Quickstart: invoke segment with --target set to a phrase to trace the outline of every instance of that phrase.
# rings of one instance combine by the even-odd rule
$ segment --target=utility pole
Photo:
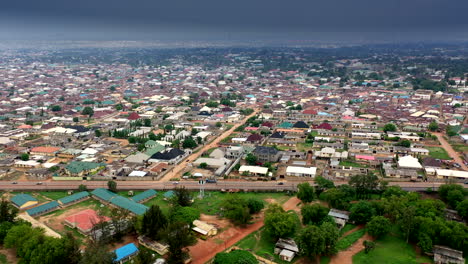
[[[204,185],[206,181],[203,179],[202,179],[198,181],[198,183],[200,186],[200,192],[199,197],[202,198],[204,197]]]

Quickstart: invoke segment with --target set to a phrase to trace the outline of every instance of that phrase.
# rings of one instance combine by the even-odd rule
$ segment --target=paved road
[[[220,142],[231,134],[239,127],[245,123],[249,118],[256,115],[260,110],[258,109],[254,109],[254,112],[248,116],[247,116],[241,121],[228,130],[227,130],[213,140],[195,153],[191,154],[187,158],[177,165],[167,173],[164,177],[159,180],[162,181],[168,181],[172,178],[181,178],[184,171],[189,163],[193,162],[197,159],[206,151],[212,148],[217,147]]]
[[[37,185],[36,182],[31,182],[27,181],[14,184],[8,181],[2,181],[0,184],[0,190],[11,190],[15,191],[28,190],[37,190],[41,191],[52,190],[76,190],[80,184],[86,185],[88,189],[107,188],[107,181],[63,181],[45,182],[41,185]],[[260,182],[238,181],[218,181],[218,183],[208,183],[202,186],[206,190],[223,190],[236,189],[250,191],[278,191],[297,190],[297,185],[301,182],[285,182],[282,186],[275,182]],[[172,189],[178,186],[183,186],[188,189],[193,190],[199,190],[200,186],[197,181],[182,181],[177,184],[170,182],[144,181],[117,181],[118,190],[145,190],[149,189],[164,190]],[[389,185],[400,185],[404,190],[419,191],[423,191],[430,187],[436,189],[443,183],[435,182],[390,182]],[[347,182],[335,182],[336,186]],[[467,186],[462,184],[462,186]]]
[[[443,136],[443,134],[441,133],[431,133],[435,135],[436,135],[443,148],[446,150],[450,157],[452,157],[455,162],[461,165],[462,169],[466,171],[468,171],[468,167],[465,165],[463,161],[460,157],[461,154],[455,151],[452,147]]]

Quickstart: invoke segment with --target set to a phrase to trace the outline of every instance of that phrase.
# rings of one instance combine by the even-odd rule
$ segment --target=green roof
[[[64,168],[67,170],[71,173],[76,174],[81,173],[79,172],[86,171],[96,169],[96,168],[106,166],[106,164],[104,163],[86,162],[78,161],[74,161],[70,163]]]
[[[110,200],[111,203],[119,207],[127,210],[137,215],[143,215],[148,209],[148,207],[144,205],[135,202],[127,198],[120,196],[116,196]]]
[[[134,196],[130,199],[138,203],[139,202],[148,199],[148,198],[156,196],[157,192],[155,190],[151,189],[150,190],[144,191],[144,192]]]
[[[106,105],[111,105],[115,103],[114,101],[110,100],[104,100],[106,101],[102,101],[101,104]]]
[[[158,143],[156,143],[158,144],[154,147],[147,149],[145,152],[146,155],[151,156],[155,154],[156,153],[163,151],[165,148],[164,146]]]
[[[131,212],[137,215],[141,215],[145,213],[148,209],[148,207],[144,205],[140,204],[137,203],[127,198],[118,195],[106,189],[102,188],[98,188],[91,192],[91,193],[99,198],[116,206],[122,208]]]
[[[288,122],[284,122],[280,124],[279,127],[282,128],[290,128],[294,125],[293,124]]]
[[[83,192],[76,193],[69,196],[67,196],[58,200],[60,203],[61,204],[68,204],[74,202],[90,195],[89,194],[87,191],[83,191]]]
[[[162,195],[166,198],[170,198],[174,196],[174,191],[171,190],[166,192]]]
[[[102,188],[98,188],[91,192],[91,194],[96,196],[101,199],[105,201],[109,201],[114,197],[118,195],[106,189]]]
[[[56,201],[52,201],[47,203],[46,203],[28,210],[25,211],[31,216],[34,216],[51,210],[59,207],[59,203]]]
[[[11,202],[20,207],[26,203],[30,201],[37,201],[37,199],[28,194],[19,194],[11,198]]]

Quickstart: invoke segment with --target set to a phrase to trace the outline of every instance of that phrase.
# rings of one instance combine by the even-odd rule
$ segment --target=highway
[[[39,185],[38,182],[28,181],[20,181],[15,184],[8,181],[2,181],[0,184],[0,190],[7,191],[23,191],[34,190],[38,191],[57,190],[77,190],[80,184],[86,185],[88,189],[107,188],[107,181],[54,181],[44,182]],[[202,187],[206,190],[230,190],[230,189],[246,191],[293,191],[297,190],[297,185],[301,182],[285,182],[281,185],[277,182],[273,181],[267,182],[239,181],[219,181],[216,183],[205,183]],[[188,189],[193,190],[199,190],[201,186],[197,181],[182,181],[177,183],[171,182],[145,181],[117,181],[117,188],[120,190],[146,190],[150,189],[161,190],[168,190],[183,186]],[[430,187],[436,190],[443,183],[423,182],[390,182],[389,185],[400,185],[404,190],[413,191],[423,191]],[[335,182],[336,185],[344,184],[347,182]]]

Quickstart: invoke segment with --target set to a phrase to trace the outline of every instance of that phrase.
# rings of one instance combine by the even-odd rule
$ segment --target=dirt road
[[[177,165],[162,178],[161,177],[160,181],[168,181],[172,178],[180,178],[187,165],[192,162],[199,158],[204,152],[212,148],[217,147],[219,142],[223,139],[227,137],[232,133],[239,127],[245,123],[249,118],[256,115],[259,111],[259,109],[255,109],[253,113],[246,117],[231,128],[231,129],[227,130],[217,137],[212,141],[203,147],[198,151],[188,156],[187,158]]]
[[[252,224],[244,228],[240,228],[235,226],[232,226],[226,230],[217,235],[206,240],[198,240],[197,244],[189,248],[190,254],[192,258],[192,264],[202,264],[206,263],[211,259],[218,253],[223,251],[232,246],[245,237],[250,234],[260,229],[264,224],[263,213],[261,213],[255,223]],[[292,197],[282,205],[285,211],[293,210],[297,210],[297,205],[300,201],[297,197]]]
[[[363,250],[364,248],[363,244],[364,240],[374,240],[371,236],[366,233],[365,235],[347,249],[339,252],[331,258],[330,264],[339,264],[352,263],[352,257],[356,254]]]
[[[466,171],[468,171],[468,167],[465,165],[463,161],[460,157],[461,154],[455,151],[452,147],[443,136],[443,134],[441,133],[431,133],[435,135],[436,135],[443,148],[446,150],[450,157],[452,157],[455,162],[461,165],[462,169]]]

